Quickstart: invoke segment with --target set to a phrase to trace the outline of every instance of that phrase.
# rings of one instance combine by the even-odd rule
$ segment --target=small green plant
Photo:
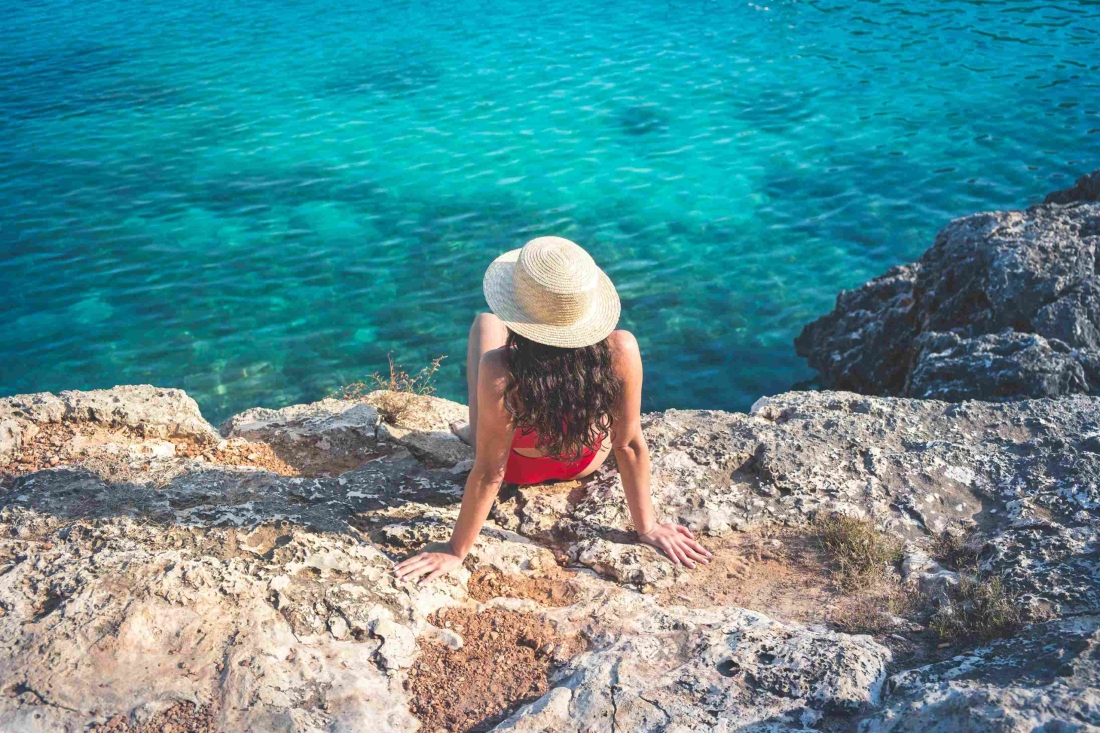
[[[365,380],[352,383],[335,391],[331,396],[337,399],[355,401],[368,401],[377,408],[382,418],[392,424],[397,423],[417,397],[429,396],[435,392],[434,377],[445,356],[438,357],[414,375],[410,375],[401,365],[395,362],[391,351],[387,356],[389,366],[388,375],[375,372]],[[372,397],[372,393],[381,393]]]
[[[834,581],[838,587],[847,590],[862,589],[887,578],[893,566],[902,560],[902,543],[879,531],[871,521],[840,515],[816,518],[812,526],[812,531],[835,570]]]
[[[942,640],[949,641],[977,637],[985,641],[1009,635],[1025,623],[1027,610],[1016,595],[1008,590],[999,576],[985,576],[964,572],[959,575],[959,584],[948,592],[948,598],[942,602],[931,622],[930,626]]]
[[[365,380],[355,382],[340,388],[332,394],[333,398],[348,400],[361,400],[374,391],[386,391],[424,396],[433,394],[435,390],[433,379],[445,356],[438,357],[414,375],[410,375],[402,366],[394,361],[391,351],[387,356],[389,367],[388,376],[376,371]]]

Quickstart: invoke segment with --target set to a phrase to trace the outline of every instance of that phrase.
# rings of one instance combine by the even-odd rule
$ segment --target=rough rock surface
[[[234,416],[221,425],[220,432],[227,437],[237,437],[267,442],[287,462],[300,467],[307,473],[337,473],[355,468],[385,452],[380,443],[390,442],[404,445],[418,457],[435,466],[452,466],[473,457],[473,449],[460,441],[449,429],[450,422],[468,419],[468,411],[464,406],[427,395],[410,395],[381,391],[368,394],[365,401],[326,399],[307,405],[293,405],[278,410],[254,408]]]
[[[1073,188],[1049,195],[1045,203],[1022,211],[980,213],[954,220],[940,231],[932,247],[915,263],[895,268],[855,290],[840,293],[833,312],[806,326],[796,341],[796,349],[819,373],[823,386],[871,394],[954,400],[977,399],[991,400],[1100,393],[1100,307],[1097,258],[1100,239],[1100,206],[1096,194],[1100,176],[1100,170],[1079,180]]]
[[[0,464],[6,463],[14,453],[39,432],[41,426],[64,422],[91,423],[107,427],[135,429],[146,436],[156,438],[183,437],[209,442],[218,440],[218,434],[201,416],[197,403],[181,390],[163,389],[142,385],[84,392],[68,391],[55,395],[46,392],[0,399]]]
[[[758,527],[804,524],[814,514],[836,512],[865,516],[908,542],[907,573],[913,583],[943,572],[927,555],[931,533],[980,526],[990,538],[982,569],[1001,576],[1023,604],[1052,611],[1055,620],[922,669],[903,670],[883,641],[731,606],[661,605],[652,587],[674,595],[687,573],[633,542],[619,477],[610,465],[585,482],[505,491],[463,570],[427,588],[394,581],[391,565],[426,542],[446,538],[457,512],[464,474],[434,454],[379,437],[379,407],[334,401],[240,414],[222,427],[233,439],[270,440],[284,456],[309,458],[313,476],[292,476],[166,452],[116,481],[76,461],[0,478],[0,730],[85,730],[90,724],[136,727],[189,705],[202,712],[215,730],[417,730],[405,683],[425,643],[461,649],[464,630],[433,626],[434,611],[494,607],[535,615],[588,649],[572,659],[555,657],[548,693],[514,711],[498,728],[519,731],[707,731],[868,730],[1087,730],[1098,724],[1096,618],[1100,611],[1100,398],[1081,396],[1000,404],[881,398],[825,392],[785,394],[759,401],[750,414],[676,410],[643,417],[652,452],[655,501],[664,519],[680,521],[705,538]],[[75,430],[93,421],[116,421],[140,440],[147,435],[221,441],[182,392],[142,387],[83,394],[21,396],[0,401],[10,440],[62,423]],[[472,574],[490,572],[520,579],[554,577],[569,570],[570,592],[564,602],[543,604],[528,597],[469,590]],[[431,401],[403,429],[430,433],[463,411],[461,406]],[[974,727],[960,710],[979,704],[990,727]]]
[[[887,682],[889,701],[884,710],[862,723],[860,733],[928,733],[965,732],[980,733],[1042,730],[1084,731],[1100,729],[1100,664],[1100,616],[1085,616],[1032,626],[1013,639],[1001,640],[950,660],[894,675]]]

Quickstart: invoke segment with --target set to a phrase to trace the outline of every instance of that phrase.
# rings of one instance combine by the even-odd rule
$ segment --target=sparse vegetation
[[[888,578],[893,566],[902,560],[902,544],[878,530],[871,521],[840,515],[817,518],[812,525],[813,533],[825,552],[827,559],[834,567],[834,581],[839,588],[846,590],[863,589]]]
[[[1020,601],[1016,594],[1007,589],[1001,577],[984,573],[979,569],[987,546],[987,538],[975,529],[959,533],[941,533],[933,538],[932,554],[943,566],[958,573],[959,583],[948,589],[929,625],[943,641],[953,641],[969,638],[978,638],[984,641],[1010,635],[1027,621],[1028,610]]]
[[[928,598],[915,589],[902,585],[896,578],[884,577],[881,586],[870,592],[857,594],[845,603],[840,603],[836,611],[830,615],[830,621],[846,633],[885,634],[898,631],[898,618],[910,621],[925,614],[928,602]]]
[[[952,533],[944,532],[934,536],[931,549],[933,557],[945,567],[953,571],[967,570],[976,571],[987,545],[987,540],[985,535],[975,529],[960,533]]]
[[[984,576],[962,572],[957,586],[949,591],[948,598],[942,602],[930,625],[942,640],[951,641],[975,637],[985,640],[1008,636],[1026,622],[1027,610],[1016,595],[1008,590],[999,576]]]
[[[379,390],[417,395],[431,395],[435,390],[433,379],[445,356],[438,357],[414,375],[410,375],[402,366],[394,361],[391,351],[387,356],[389,367],[388,376],[376,371],[365,380],[352,383],[337,390],[332,394],[333,398],[348,400],[362,400],[371,392]]]
[[[445,356],[438,356],[414,375],[410,375],[401,365],[395,362],[391,353],[387,354],[389,366],[388,376],[376,371],[365,380],[352,383],[335,391],[331,396],[337,399],[356,401],[367,401],[368,396],[375,392],[381,392],[370,401],[378,410],[383,419],[390,423],[396,423],[405,412],[418,397],[431,395],[435,392],[434,377]]]

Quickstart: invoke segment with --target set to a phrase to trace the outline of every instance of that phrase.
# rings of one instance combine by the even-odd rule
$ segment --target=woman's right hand
[[[671,522],[657,525],[647,533],[639,535],[639,541],[652,546],[662,551],[677,565],[683,565],[689,568],[694,568],[696,562],[708,564],[712,554],[698,543],[691,532],[685,527]]]

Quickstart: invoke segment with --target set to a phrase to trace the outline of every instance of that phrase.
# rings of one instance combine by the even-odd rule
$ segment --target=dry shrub
[[[839,588],[846,590],[865,589],[879,582],[887,580],[893,568],[902,558],[902,543],[878,530],[871,521],[840,515],[817,518],[810,528],[834,568],[834,581]]]
[[[987,540],[985,536],[974,528],[961,533],[953,533],[943,532],[933,537],[931,549],[933,557],[945,567],[955,571],[977,568],[987,545]]]
[[[995,575],[987,576],[963,572],[956,587],[948,591],[948,597],[941,604],[930,625],[941,639],[951,641],[977,637],[984,641],[1010,635],[1028,621],[1029,613],[1027,607],[1016,594],[1006,588],[1001,578]]]
[[[861,634],[885,634],[897,631],[899,619],[912,619],[925,615],[928,604],[928,598],[915,589],[904,586],[895,579],[885,577],[883,585],[875,594],[858,594],[846,602],[841,603],[838,609],[830,616],[830,621],[846,633]]]
[[[382,392],[371,401],[387,423],[396,424],[418,397],[430,395],[435,392],[434,377],[446,355],[434,359],[414,375],[410,375],[401,365],[395,362],[391,352],[387,355],[389,367],[388,375],[375,372],[365,380],[352,383],[335,391],[331,396],[337,399],[355,401],[367,401],[368,396],[374,392]]]

